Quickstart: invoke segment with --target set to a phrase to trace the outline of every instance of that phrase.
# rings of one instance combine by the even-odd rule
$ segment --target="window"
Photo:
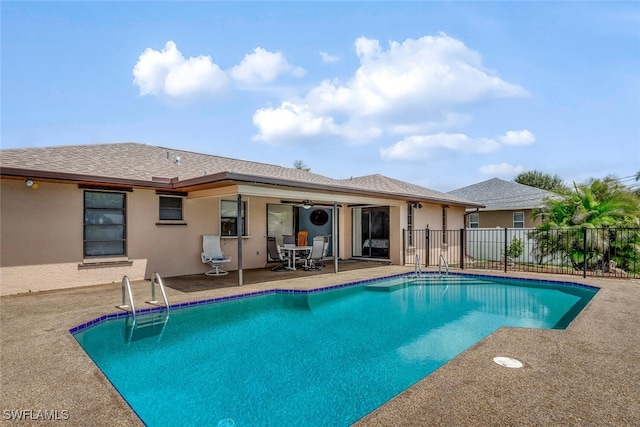
[[[522,212],[514,212],[513,215],[513,227],[516,228],[524,228],[524,213]]]
[[[126,199],[124,193],[84,191],[84,257],[90,257],[126,255]]]
[[[237,236],[237,228],[239,215],[238,214],[238,202],[234,201],[222,200],[220,204],[220,211],[221,223],[220,225],[221,235],[226,236]],[[246,209],[246,203],[241,201],[242,206],[240,218],[242,226],[242,235],[245,236],[247,235],[246,219],[245,215]]]
[[[475,213],[473,213],[469,215],[469,228],[479,228],[479,214]]]
[[[159,220],[183,220],[182,203],[182,197],[177,197],[159,196]]]

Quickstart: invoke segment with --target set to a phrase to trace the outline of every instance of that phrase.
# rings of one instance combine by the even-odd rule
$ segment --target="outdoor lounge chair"
[[[275,237],[267,237],[267,250],[269,258],[270,258],[280,263],[278,265],[272,268],[272,271],[283,271],[288,269],[286,264],[289,260],[289,256],[283,255],[278,245]]]
[[[203,263],[207,263],[211,265],[213,269],[204,274],[208,276],[221,276],[229,274],[220,268],[223,264],[231,261],[231,258],[227,258],[221,250],[220,241],[220,235],[203,235],[203,251],[201,254],[201,259]]]
[[[320,263],[324,255],[325,241],[324,236],[314,236],[312,243],[312,247],[307,258],[306,257],[305,263],[304,270],[319,270],[321,266]]]

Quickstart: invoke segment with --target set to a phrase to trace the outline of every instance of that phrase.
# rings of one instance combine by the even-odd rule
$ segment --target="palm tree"
[[[295,160],[293,164],[294,168],[297,169],[305,171],[310,171],[310,168],[306,166],[302,160]]]
[[[547,199],[544,205],[533,213],[537,216],[541,215],[543,220],[536,230],[530,233],[530,237],[535,239],[535,252],[540,263],[547,257],[555,258],[559,257],[570,263],[577,269],[582,269],[585,261],[590,268],[601,267],[611,259],[611,249],[615,248],[623,252],[631,252],[637,256],[640,252],[640,234],[637,229],[640,224],[640,198],[612,176],[601,179],[590,179],[583,184],[575,184],[573,189],[564,191],[559,198]],[[621,235],[613,229],[630,228],[636,231]],[[615,260],[620,265],[625,265],[624,260]]]

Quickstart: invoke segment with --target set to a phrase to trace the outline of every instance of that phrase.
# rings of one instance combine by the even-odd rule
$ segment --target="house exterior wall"
[[[236,196],[229,197],[183,198],[183,221],[159,221],[159,197],[154,190],[135,189],[126,193],[126,212],[127,244],[126,257],[83,258],[83,228],[84,190],[73,184],[41,183],[37,190],[26,187],[21,180],[2,179],[1,184],[2,197],[0,247],[0,295],[110,283],[120,283],[125,274],[132,280],[149,279],[154,272],[158,272],[164,277],[202,273],[211,268],[201,262],[202,234],[219,234],[219,212],[220,200],[236,200]],[[266,266],[266,203],[278,203],[275,199],[253,197],[244,200],[247,204],[248,237],[243,238],[243,268],[260,268]],[[222,237],[221,248],[232,260],[225,268],[238,270],[238,246],[236,237]]]
[[[1,228],[0,239],[1,248],[0,257],[0,266],[16,266],[32,264],[50,264],[82,259],[82,245],[83,233],[82,229],[83,207],[82,192],[75,186],[47,183],[41,183],[37,191],[25,186],[24,181],[3,179],[0,186],[1,196],[0,223]]]
[[[236,200],[239,191],[247,207],[247,236],[242,238],[243,269],[262,268],[266,265],[267,204],[280,204],[284,194],[290,198],[308,198],[309,192],[296,193],[281,189],[279,194],[259,188],[248,188],[231,185],[223,189],[191,194],[183,198],[183,221],[159,221],[159,197],[155,190],[135,188],[126,192],[126,230],[127,247],[125,256],[104,258],[83,258],[84,191],[75,184],[41,182],[37,190],[25,186],[24,180],[4,179],[0,180],[0,295],[111,283],[119,287],[124,275],[133,280],[148,279],[156,271],[163,277],[203,273],[211,268],[201,262],[202,234],[220,234],[220,200]],[[407,207],[404,201],[354,195],[341,195],[337,218],[339,231],[338,251],[341,258],[350,258],[352,253],[352,209],[347,205],[367,203],[390,207],[390,260],[394,265],[402,262],[402,231],[407,225]],[[425,203],[423,209],[415,211],[414,228],[440,228],[442,221],[441,205]],[[233,260],[224,266],[226,270],[238,269],[238,239],[234,236],[222,236],[221,249]],[[449,229],[462,227],[464,208],[448,208],[447,212]],[[337,196],[327,193],[315,193],[312,198],[327,202]]]
[[[496,211],[479,211],[479,228],[494,228],[498,227],[503,228],[513,228],[513,212],[523,212],[525,221],[524,228],[534,228],[540,221],[531,219],[532,211],[531,209],[520,209],[522,210]]]

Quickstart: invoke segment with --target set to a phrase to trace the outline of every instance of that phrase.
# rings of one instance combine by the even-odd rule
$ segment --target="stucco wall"
[[[75,261],[82,262],[83,226],[83,192],[74,186],[40,182],[37,190],[27,187],[22,180],[1,179],[0,184],[0,228],[0,265],[4,267],[34,264],[49,264]]]
[[[37,190],[26,187],[22,180],[2,179],[1,186],[0,281],[0,295],[106,283],[120,283],[125,274],[132,280],[147,279],[156,271],[164,277],[202,273],[211,268],[201,262],[202,234],[219,234],[219,197],[183,199],[183,222],[159,222],[158,195],[152,190],[136,189],[126,193],[127,256],[110,258],[83,258],[83,208],[84,190],[69,184],[41,183]],[[248,237],[243,238],[243,268],[260,268],[266,265],[266,202],[276,202],[267,198],[253,197],[246,200],[248,209]],[[228,237],[221,240],[222,251],[233,260],[224,267],[233,270],[238,269],[238,242],[236,237]],[[96,267],[93,262],[121,261],[121,263]],[[226,200],[236,200],[234,196],[222,198]]]
[[[513,228],[513,212],[523,212],[524,214],[525,223],[524,228],[534,228],[538,222],[530,220],[532,212],[530,208],[525,210],[511,211],[479,211],[479,228],[493,228],[497,227],[504,228]]]
[[[219,213],[220,199],[236,201],[237,187],[229,187],[223,191],[230,196],[203,194],[183,198],[183,222],[159,221],[159,199],[155,190],[137,189],[126,193],[127,256],[108,258],[83,258],[83,225],[84,191],[75,184],[59,184],[42,182],[37,190],[26,187],[23,180],[1,179],[0,184],[0,295],[108,283],[120,284],[125,274],[132,280],[148,279],[155,271],[163,277],[203,273],[211,268],[201,262],[202,234],[219,234]],[[267,203],[280,203],[280,196],[243,195],[247,208],[248,235],[242,239],[243,269],[262,268],[267,264],[266,247]],[[406,202],[380,200],[380,205],[390,205],[390,258],[394,264],[402,261],[402,229],[406,227]],[[339,211],[339,251],[341,259],[351,257],[352,232],[351,209],[344,205]],[[442,223],[442,211],[439,204],[426,204],[422,209],[415,211],[415,228],[440,228]],[[236,237],[221,237],[222,250],[233,260],[224,267],[231,271],[238,269],[238,241]],[[449,229],[462,228],[463,208],[448,208],[447,212]],[[351,196],[350,202],[361,203],[371,200]],[[96,262],[117,262],[106,265]]]

